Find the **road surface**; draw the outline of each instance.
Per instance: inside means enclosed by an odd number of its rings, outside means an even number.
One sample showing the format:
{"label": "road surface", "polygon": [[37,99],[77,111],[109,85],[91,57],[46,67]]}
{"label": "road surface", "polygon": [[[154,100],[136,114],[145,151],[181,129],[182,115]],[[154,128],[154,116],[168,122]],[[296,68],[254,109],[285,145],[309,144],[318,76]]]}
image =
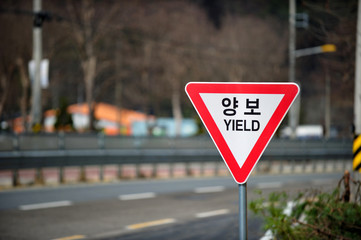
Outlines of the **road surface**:
{"label": "road surface", "polygon": [[[0,192],[0,239],[47,239],[184,239],[238,239],[238,187],[231,177],[216,178],[196,178],[161,180],[147,180],[111,183],[107,184],[79,185],[25,189],[18,189]],[[272,191],[285,191],[291,193],[296,193],[306,188],[331,188],[335,186],[343,174],[309,174],[270,176],[250,176],[248,183],[248,202],[259,196],[253,190],[261,190],[267,194]],[[264,231],[261,227],[262,220],[248,211],[248,231],[249,239],[258,239],[263,235]]]}

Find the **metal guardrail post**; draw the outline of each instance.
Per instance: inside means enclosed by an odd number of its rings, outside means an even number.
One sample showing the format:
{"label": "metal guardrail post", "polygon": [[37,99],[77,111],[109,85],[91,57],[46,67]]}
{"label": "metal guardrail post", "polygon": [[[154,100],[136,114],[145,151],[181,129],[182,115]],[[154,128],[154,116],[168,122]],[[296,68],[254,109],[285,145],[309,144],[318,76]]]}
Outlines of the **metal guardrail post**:
{"label": "metal guardrail post", "polygon": [[152,173],[152,177],[156,177],[157,173],[157,165],[158,164],[154,163],[152,165],[153,172]]}
{"label": "metal guardrail post", "polygon": [[185,168],[186,174],[187,176],[191,176],[191,171],[190,162],[187,161],[185,164]]}
{"label": "metal guardrail post", "polygon": [[17,186],[19,184],[18,179],[18,169],[14,169],[12,172],[13,175],[11,176],[13,177],[12,180],[12,184],[13,186]]}
{"label": "metal guardrail post", "polygon": [[174,171],[175,171],[175,167],[176,163],[175,162],[171,162],[169,168],[170,173],[170,177],[173,178],[175,176]]}
{"label": "metal guardrail post", "polygon": [[267,171],[271,171],[272,164],[272,160],[269,160],[265,169]]}
{"label": "metal guardrail post", "polygon": [[19,138],[18,134],[14,134],[12,138],[13,151],[18,151],[20,149],[19,146]]}
{"label": "metal guardrail post", "polygon": [[102,181],[104,180],[104,169],[105,169],[103,164],[100,164],[99,169],[99,173],[100,177],[99,175],[100,181]]}
{"label": "metal guardrail post", "polygon": [[301,172],[304,173],[306,172],[306,166],[307,162],[304,158],[302,161],[302,168]]}
{"label": "metal guardrail post", "polygon": [[[215,175],[218,176],[219,176],[219,163],[217,162],[215,162]],[[256,166],[255,169],[256,171]]]}
{"label": "metal guardrail post", "polygon": [[104,149],[105,147],[105,134],[103,132],[99,132],[97,135],[98,144],[98,148],[100,149]]}
{"label": "metal guardrail post", "polygon": [[36,172],[35,181],[36,182],[40,184],[43,184],[44,182],[43,173],[41,168],[36,168]]}
{"label": "metal guardrail post", "polygon": [[[97,135],[98,148],[100,149],[104,149],[105,147],[105,134],[103,132],[99,132]],[[104,179],[104,164],[101,163],[99,166],[100,181],[103,181]]]}
{"label": "metal guardrail post", "polygon": [[80,168],[80,180],[81,182],[85,182],[86,180],[86,176],[85,167],[83,164]]}
{"label": "metal guardrail post", "polygon": [[295,160],[293,159],[291,159],[291,173],[295,173]]}
{"label": "metal guardrail post", "polygon": [[202,161],[200,163],[200,175],[203,176],[204,176],[205,172],[205,162],[202,158]]}
{"label": "metal guardrail post", "polygon": [[59,169],[59,181],[60,183],[64,183],[65,182],[64,179],[64,168],[62,165]]}
{"label": "metal guardrail post", "polygon": [[58,136],[58,149],[60,150],[64,150],[65,148],[65,133],[61,131],[60,131],[57,136]]}
{"label": "metal guardrail post", "polygon": [[122,175],[122,165],[121,164],[117,164],[117,168],[118,170],[117,175],[117,179],[121,179]]}
{"label": "metal guardrail post", "polygon": [[137,161],[135,164],[136,172],[136,177],[139,178],[141,177],[140,165]]}

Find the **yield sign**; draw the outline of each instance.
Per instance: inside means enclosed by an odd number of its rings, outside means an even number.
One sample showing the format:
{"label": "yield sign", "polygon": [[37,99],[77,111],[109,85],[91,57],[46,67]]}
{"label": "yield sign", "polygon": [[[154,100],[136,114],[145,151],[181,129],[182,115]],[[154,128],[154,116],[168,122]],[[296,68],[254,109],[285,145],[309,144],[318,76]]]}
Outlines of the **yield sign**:
{"label": "yield sign", "polygon": [[299,92],[299,86],[293,83],[225,83],[203,82],[189,82],[185,88],[186,92],[204,124],[221,155],[233,176],[236,182],[242,184],[246,182],[249,176],[294,100]]}

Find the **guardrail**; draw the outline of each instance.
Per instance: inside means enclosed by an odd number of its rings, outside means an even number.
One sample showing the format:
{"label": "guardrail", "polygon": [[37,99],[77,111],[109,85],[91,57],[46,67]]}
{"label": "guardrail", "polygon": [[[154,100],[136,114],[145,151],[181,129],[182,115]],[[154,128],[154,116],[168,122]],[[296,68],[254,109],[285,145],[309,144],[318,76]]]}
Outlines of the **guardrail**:
{"label": "guardrail", "polygon": [[[122,166],[128,164],[134,164],[138,176],[142,165],[147,164],[153,166],[152,175],[156,174],[156,165],[163,164],[169,164],[173,165],[179,163],[185,164],[185,170],[187,174],[193,171],[189,168],[193,162],[203,165],[211,163],[216,164],[216,172],[219,167],[218,165],[222,160],[211,139],[207,136],[188,138],[142,138],[105,136],[101,134],[94,135],[86,134],[53,134],[49,135],[0,135],[0,170],[9,170],[13,171],[14,184],[16,184],[19,170],[35,168],[40,176],[43,168],[60,168],[59,179],[63,179],[63,169],[72,166],[80,167],[83,173],[86,166],[100,166],[100,180],[103,179],[103,167],[110,165]],[[277,166],[281,171],[288,166],[292,173],[301,163],[301,169],[306,169],[311,160],[320,162],[327,168],[327,161],[332,161],[333,166],[338,162],[342,163],[340,168],[345,168],[347,161],[352,159],[352,139],[310,140],[291,140],[274,138],[270,143],[261,158],[262,164],[256,168],[265,172],[270,171],[276,161]],[[311,170],[316,171],[317,166],[313,163]]]}
{"label": "guardrail", "polygon": [[[98,164],[147,163],[178,162],[211,161],[217,161],[221,160],[219,154],[210,138],[207,136],[188,138],[143,138],[121,137],[104,136],[103,134],[94,135],[82,134],[56,134],[52,135],[26,135],[0,136],[0,169],[13,168],[41,167]],[[270,160],[284,160],[331,159],[343,159],[352,158],[352,139],[312,140],[295,140],[279,139],[275,138],[270,142],[261,159]]]}

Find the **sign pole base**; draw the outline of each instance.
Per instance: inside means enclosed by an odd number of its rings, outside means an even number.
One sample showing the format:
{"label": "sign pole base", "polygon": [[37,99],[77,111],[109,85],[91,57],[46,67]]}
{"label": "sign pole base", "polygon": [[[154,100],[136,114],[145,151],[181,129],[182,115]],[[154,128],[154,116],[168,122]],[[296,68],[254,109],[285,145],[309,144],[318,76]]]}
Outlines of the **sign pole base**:
{"label": "sign pole base", "polygon": [[239,184],[239,239],[242,240],[247,240],[248,235],[247,234],[247,183],[243,183],[245,184]]}

